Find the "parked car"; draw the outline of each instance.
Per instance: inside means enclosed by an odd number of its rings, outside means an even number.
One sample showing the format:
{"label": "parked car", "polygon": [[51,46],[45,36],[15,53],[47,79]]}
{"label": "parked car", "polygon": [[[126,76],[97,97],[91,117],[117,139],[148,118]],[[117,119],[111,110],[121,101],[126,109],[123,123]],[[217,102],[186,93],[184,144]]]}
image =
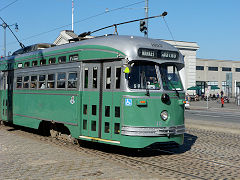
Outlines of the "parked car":
{"label": "parked car", "polygon": [[184,102],[185,106],[185,109],[190,109],[190,105],[189,101],[185,100]]}

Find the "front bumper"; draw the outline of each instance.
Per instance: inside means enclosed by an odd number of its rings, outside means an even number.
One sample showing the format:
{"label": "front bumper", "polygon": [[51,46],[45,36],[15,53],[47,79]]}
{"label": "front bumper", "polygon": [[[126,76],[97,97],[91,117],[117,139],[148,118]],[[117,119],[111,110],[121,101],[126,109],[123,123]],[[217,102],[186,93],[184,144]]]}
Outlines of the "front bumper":
{"label": "front bumper", "polygon": [[185,125],[178,125],[180,126],[162,127],[141,127],[127,126],[123,126],[121,130],[121,134],[123,135],[130,136],[143,136],[160,137],[166,136],[177,135],[184,134],[185,132]]}

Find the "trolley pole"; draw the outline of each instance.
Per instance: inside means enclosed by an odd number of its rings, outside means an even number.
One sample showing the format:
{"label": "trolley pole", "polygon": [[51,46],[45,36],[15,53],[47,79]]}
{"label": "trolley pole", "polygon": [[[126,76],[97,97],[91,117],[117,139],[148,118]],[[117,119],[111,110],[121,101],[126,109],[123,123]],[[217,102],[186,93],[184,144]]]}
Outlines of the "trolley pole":
{"label": "trolley pole", "polygon": [[[145,0],[145,18],[148,18],[148,0]],[[145,33],[144,34],[145,37],[148,37],[148,29],[149,31],[148,26],[148,19],[145,20],[146,24],[146,28],[147,28]]]}

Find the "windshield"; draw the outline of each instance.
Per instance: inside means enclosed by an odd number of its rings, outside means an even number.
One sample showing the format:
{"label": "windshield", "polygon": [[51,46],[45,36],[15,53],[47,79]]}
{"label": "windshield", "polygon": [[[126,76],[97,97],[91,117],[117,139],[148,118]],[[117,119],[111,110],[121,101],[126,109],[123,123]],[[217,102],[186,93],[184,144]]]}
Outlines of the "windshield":
{"label": "windshield", "polygon": [[133,66],[131,72],[128,77],[128,82],[129,88],[134,89],[160,89],[159,77],[157,71],[158,67],[157,67],[156,63],[142,62],[135,62]]}
{"label": "windshield", "polygon": [[139,61],[134,63],[132,66],[132,69],[128,76],[128,85],[130,89],[142,89],[157,90],[161,89],[161,83],[159,82],[162,82],[164,91],[165,90],[183,90],[178,71],[175,65],[163,64],[160,65],[154,62]]}
{"label": "windshield", "polygon": [[183,88],[178,71],[176,66],[175,65],[163,64],[160,67],[160,71],[162,79],[163,87],[164,90],[183,90]]}

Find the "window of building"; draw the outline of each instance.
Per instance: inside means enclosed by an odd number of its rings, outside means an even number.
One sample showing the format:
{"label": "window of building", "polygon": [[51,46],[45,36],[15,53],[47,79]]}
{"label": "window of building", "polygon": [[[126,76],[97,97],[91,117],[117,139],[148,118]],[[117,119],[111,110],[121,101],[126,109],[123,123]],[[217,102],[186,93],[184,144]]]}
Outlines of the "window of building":
{"label": "window of building", "polygon": [[46,59],[42,59],[41,61],[40,59],[40,65],[43,66],[41,65],[46,65]]}
{"label": "window of building", "polygon": [[22,78],[23,77],[19,76],[17,78],[17,88],[22,88]]}
{"label": "window of building", "polygon": [[196,70],[204,70],[204,66],[196,66]]}
{"label": "window of building", "polygon": [[208,70],[211,71],[218,71],[218,67],[208,67]]}
{"label": "window of building", "polygon": [[31,76],[31,84],[30,88],[36,89],[37,87],[37,76]]}
{"label": "window of building", "polygon": [[240,68],[235,68],[235,72],[240,72]]}
{"label": "window of building", "polygon": [[38,86],[40,89],[45,89],[46,85],[45,86],[45,81],[46,75],[39,75],[39,79]]}
{"label": "window of building", "polygon": [[111,67],[107,67],[106,70],[106,89],[110,89],[111,87]]}
{"label": "window of building", "polygon": [[61,56],[59,57],[58,58],[58,62],[61,63],[65,63],[66,61],[66,56]]}
{"label": "window of building", "polygon": [[48,75],[47,86],[48,84],[47,88],[55,88],[55,74],[48,74]]}
{"label": "window of building", "polygon": [[29,88],[29,76],[25,76],[24,79],[23,88]]}
{"label": "window of building", "polygon": [[78,54],[74,54],[69,56],[69,61],[77,61],[78,59]]}
{"label": "window of building", "polygon": [[57,78],[57,88],[65,88],[65,87],[66,73],[58,73]]}
{"label": "window of building", "polygon": [[222,71],[231,71],[231,68],[229,67],[222,67]]}
{"label": "window of building", "polygon": [[120,89],[121,75],[121,68],[119,67],[120,68],[116,68],[116,75],[115,79],[116,83],[115,81],[115,87],[116,89]]}
{"label": "window of building", "polygon": [[49,58],[49,64],[55,64],[56,62],[56,58]]}

